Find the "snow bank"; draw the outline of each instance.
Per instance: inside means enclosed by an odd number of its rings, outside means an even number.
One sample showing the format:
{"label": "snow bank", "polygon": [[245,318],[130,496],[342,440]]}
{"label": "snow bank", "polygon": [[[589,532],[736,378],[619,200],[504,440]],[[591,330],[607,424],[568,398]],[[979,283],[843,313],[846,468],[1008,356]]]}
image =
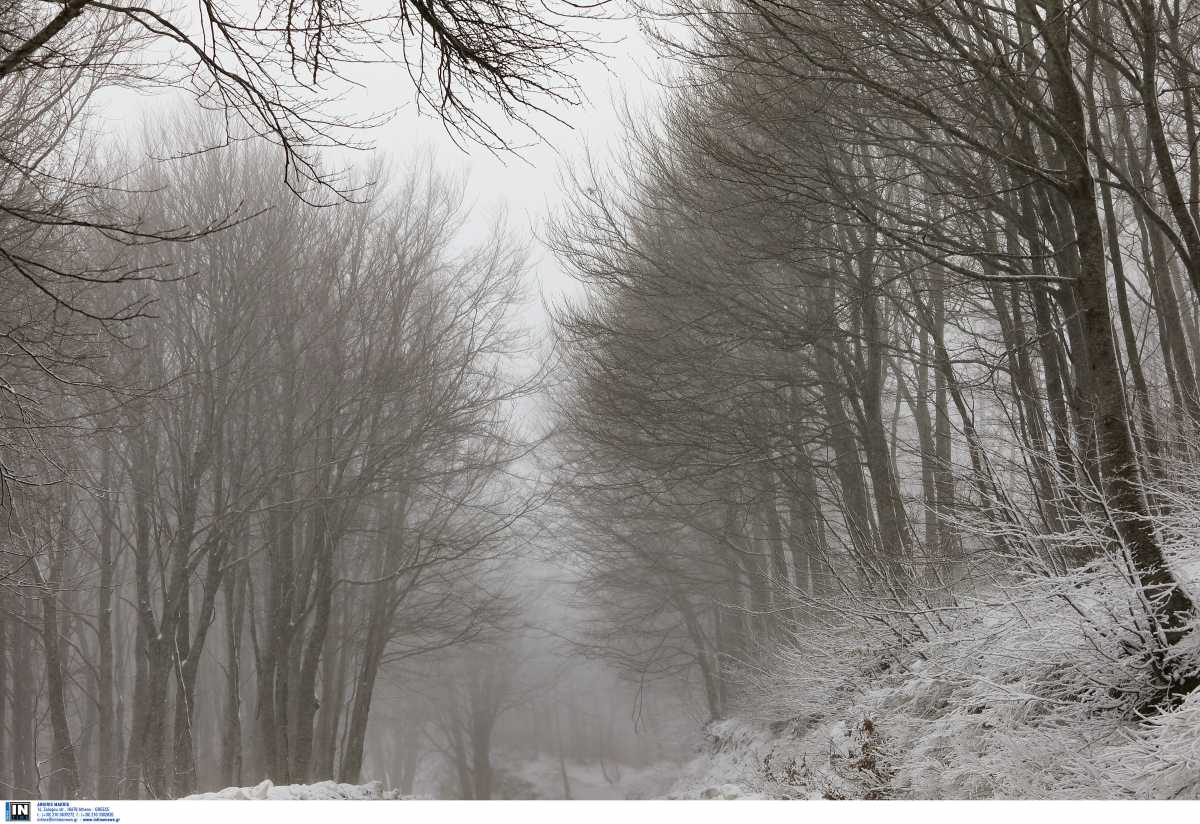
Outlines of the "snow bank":
{"label": "snow bank", "polygon": [[[975,601],[945,612],[936,628],[927,627],[921,641],[883,646],[864,636],[839,648],[797,645],[779,656],[769,685],[741,717],[709,725],[707,751],[689,765],[667,796],[681,798],[1067,798],[1200,798],[1200,694],[1192,694],[1173,708],[1152,709],[1163,687],[1141,650],[1129,586],[1118,576],[1095,570],[1059,580],[1025,581],[1007,588],[994,588]],[[1196,640],[1178,645],[1175,652],[1200,666]]]}
{"label": "snow bank", "polygon": [[252,787],[229,787],[216,792],[201,793],[188,796],[183,800],[388,800],[401,798],[398,791],[384,789],[381,780],[359,785],[325,781],[312,784],[296,784],[276,786],[268,779]]}

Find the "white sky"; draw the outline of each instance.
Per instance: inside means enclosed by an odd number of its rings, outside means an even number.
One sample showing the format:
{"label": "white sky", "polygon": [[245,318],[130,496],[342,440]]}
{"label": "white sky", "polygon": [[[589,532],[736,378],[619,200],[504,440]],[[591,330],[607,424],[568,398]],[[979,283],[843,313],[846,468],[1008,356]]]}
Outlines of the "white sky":
{"label": "white sky", "polygon": [[[535,292],[540,290],[553,297],[574,286],[552,255],[540,242],[546,223],[564,200],[562,169],[581,160],[586,147],[599,159],[607,159],[621,133],[617,112],[623,98],[629,98],[632,110],[642,111],[656,93],[651,79],[656,73],[656,56],[634,22],[627,20],[595,21],[592,27],[606,42],[598,46],[605,56],[577,63],[576,77],[585,98],[581,105],[560,107],[554,112],[566,125],[544,117],[535,122],[543,138],[514,155],[498,155],[477,146],[451,140],[440,121],[429,115],[419,116],[413,104],[399,114],[394,122],[379,130],[377,145],[400,162],[420,146],[433,146],[440,165],[449,170],[467,169],[471,197],[478,205],[477,216],[483,228],[497,208],[506,208],[514,235],[531,239],[534,255]],[[411,96],[407,77],[393,70],[389,78],[382,72],[363,81],[369,89]],[[519,126],[500,133],[521,140],[528,136]],[[541,315],[540,307],[530,309]]]}
{"label": "white sky", "polygon": [[[587,147],[597,159],[607,159],[620,133],[617,111],[623,98],[629,98],[633,111],[645,111],[657,94],[651,78],[658,72],[656,55],[633,19],[608,19],[581,23],[597,35],[600,58],[577,61],[575,75],[585,100],[579,106],[561,106],[552,112],[566,124],[547,118],[533,120],[543,138],[513,155],[499,155],[461,139],[456,144],[434,113],[419,113],[412,84],[405,69],[399,66],[355,66],[351,76],[362,88],[350,90],[338,106],[347,117],[363,117],[400,107],[393,120],[363,136],[400,166],[420,151],[432,148],[440,168],[448,172],[467,171],[469,199],[476,205],[473,223],[486,232],[497,209],[506,209],[513,236],[531,243],[533,268],[527,322],[535,328],[545,323],[540,294],[552,299],[575,287],[553,256],[540,242],[547,220],[563,202],[562,173],[565,166],[578,162]],[[121,91],[100,107],[113,134],[146,118],[151,120],[177,111],[178,94],[138,94]],[[493,119],[491,123],[504,138],[516,141],[534,140],[525,129]]]}

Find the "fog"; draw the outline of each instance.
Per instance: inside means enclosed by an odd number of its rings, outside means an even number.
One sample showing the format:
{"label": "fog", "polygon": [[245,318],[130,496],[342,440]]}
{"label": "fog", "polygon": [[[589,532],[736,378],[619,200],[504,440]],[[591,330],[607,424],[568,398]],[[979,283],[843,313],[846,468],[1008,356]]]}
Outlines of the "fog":
{"label": "fog", "polygon": [[[9,796],[174,797],[246,784],[381,781],[387,791],[430,798],[586,798],[660,794],[691,746],[702,712],[677,688],[614,666],[589,634],[589,606],[577,596],[581,570],[555,525],[563,517],[553,478],[548,306],[571,287],[542,240],[563,197],[564,171],[591,146],[603,153],[647,50],[631,21],[578,18],[579,33],[605,51],[555,70],[560,89],[528,111],[478,88],[455,118],[408,65],[358,52],[320,80],[321,113],[304,113],[271,50],[204,34],[215,18],[167,8],[162,19],[88,8],[63,16],[7,10],[11,114],[35,98],[48,108],[36,126],[58,152],[39,158],[33,133],[11,134],[14,170],[53,184],[40,194],[10,190],[8,204],[24,203],[12,241],[45,257],[13,259],[5,283],[12,311],[6,354],[4,610],[0,627],[0,780]],[[79,231],[19,231],[33,212],[80,221]],[[16,43],[38,58],[39,31],[57,39],[42,71],[24,69]],[[235,77],[216,68],[240,47]],[[76,190],[100,195],[85,206],[70,202]]]}
{"label": "fog", "polygon": [[195,4],[58,1],[0,4],[0,786],[6,796],[41,799],[803,799],[1199,797],[1200,391],[1200,160],[1195,92],[1200,22],[1192,3],[872,2],[409,0],[233,0]]}

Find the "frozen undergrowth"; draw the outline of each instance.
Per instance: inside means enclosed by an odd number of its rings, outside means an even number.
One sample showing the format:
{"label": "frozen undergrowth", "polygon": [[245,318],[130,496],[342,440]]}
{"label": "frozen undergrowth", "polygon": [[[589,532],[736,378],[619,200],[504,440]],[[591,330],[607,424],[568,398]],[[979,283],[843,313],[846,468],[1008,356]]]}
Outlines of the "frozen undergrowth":
{"label": "frozen undergrowth", "polygon": [[[949,610],[915,642],[900,646],[861,630],[837,638],[820,632],[780,654],[757,684],[757,696],[736,718],[709,725],[709,751],[692,763],[671,790],[670,797],[871,798],[1200,798],[1200,695],[1193,694],[1169,712],[1141,714],[1161,689],[1139,651],[1132,588],[1112,569],[1099,566],[1063,579],[1034,578],[988,589],[987,597]],[[1176,651],[1187,660],[1200,661],[1195,643],[1185,642]]]}
{"label": "frozen undergrowth", "polygon": [[216,792],[202,793],[188,796],[183,800],[387,800],[400,798],[399,792],[384,789],[382,782],[375,781],[359,785],[326,781],[310,784],[296,784],[276,786],[268,779],[253,787],[229,787]]}

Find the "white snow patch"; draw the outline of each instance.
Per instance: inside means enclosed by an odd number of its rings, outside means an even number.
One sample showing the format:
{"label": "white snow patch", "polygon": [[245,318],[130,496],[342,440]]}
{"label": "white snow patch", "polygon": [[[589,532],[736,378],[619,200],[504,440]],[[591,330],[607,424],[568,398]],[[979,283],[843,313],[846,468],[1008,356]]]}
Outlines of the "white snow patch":
{"label": "white snow patch", "polygon": [[389,800],[402,798],[398,791],[384,789],[382,781],[374,781],[364,784],[351,784],[326,781],[310,784],[296,784],[277,786],[268,779],[252,787],[229,787],[219,791],[189,795],[182,800]]}

